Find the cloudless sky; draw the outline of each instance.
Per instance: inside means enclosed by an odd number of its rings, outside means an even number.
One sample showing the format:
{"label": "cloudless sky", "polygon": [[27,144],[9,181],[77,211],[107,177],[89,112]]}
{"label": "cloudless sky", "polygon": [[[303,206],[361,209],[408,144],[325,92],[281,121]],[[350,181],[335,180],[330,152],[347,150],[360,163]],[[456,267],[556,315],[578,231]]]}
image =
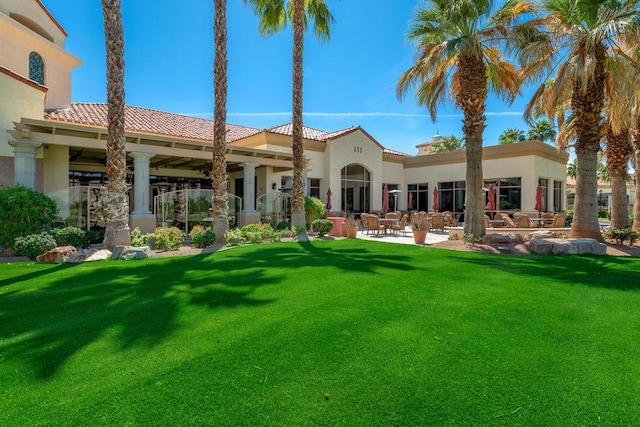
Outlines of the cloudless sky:
{"label": "cloudless sky", "polygon": [[[426,109],[416,106],[412,92],[401,102],[396,98],[395,88],[399,77],[412,63],[414,50],[405,37],[417,0],[326,0],[335,19],[330,41],[321,44],[309,32],[305,38],[303,103],[305,125],[326,131],[331,131],[359,125],[385,147],[410,154],[416,154],[416,145],[429,140],[434,134],[462,136],[462,112],[452,105],[443,105],[438,112],[437,122],[433,123]],[[126,104],[207,118],[213,117],[213,0],[122,0],[125,37],[125,86]],[[227,122],[263,129],[291,121],[291,74],[292,38],[291,27],[271,37],[259,36],[257,16],[240,0],[227,0],[229,94],[227,104]],[[72,98],[73,102],[106,102],[105,52],[101,3],[97,0],[41,0],[68,33],[66,49],[84,62],[72,72]],[[521,118],[528,97],[522,96],[510,107],[494,97],[487,101],[487,126],[484,136],[484,146],[497,144],[499,135],[507,128],[515,127],[527,131],[528,127]]]}

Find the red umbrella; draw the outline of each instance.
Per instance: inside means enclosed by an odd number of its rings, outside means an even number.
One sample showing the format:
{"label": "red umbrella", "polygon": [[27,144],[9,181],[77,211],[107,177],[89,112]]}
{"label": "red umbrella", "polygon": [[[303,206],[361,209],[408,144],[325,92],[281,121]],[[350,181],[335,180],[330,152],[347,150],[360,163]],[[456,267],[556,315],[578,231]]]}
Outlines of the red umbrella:
{"label": "red umbrella", "polygon": [[493,184],[490,184],[488,190],[488,202],[486,206],[486,210],[491,211],[496,211],[495,194]]}
{"label": "red umbrella", "polygon": [[543,192],[542,187],[538,184],[536,191],[536,195],[534,209],[535,210],[539,213],[544,210],[544,206],[542,200],[543,196]]}
{"label": "red umbrella", "polygon": [[332,193],[330,189],[330,187],[327,191],[327,199],[326,208],[327,210],[331,210],[332,207],[331,202],[331,197]]}
{"label": "red umbrella", "polygon": [[383,191],[383,195],[382,210],[385,212],[389,211],[389,191],[387,183],[386,185],[385,183]]}
{"label": "red umbrella", "polygon": [[409,194],[408,203],[408,210],[412,210],[413,208],[413,193],[410,192]]}
{"label": "red umbrella", "polygon": [[439,208],[438,197],[438,190],[437,186],[435,186],[433,192],[433,207],[432,207],[434,211],[438,212]]}

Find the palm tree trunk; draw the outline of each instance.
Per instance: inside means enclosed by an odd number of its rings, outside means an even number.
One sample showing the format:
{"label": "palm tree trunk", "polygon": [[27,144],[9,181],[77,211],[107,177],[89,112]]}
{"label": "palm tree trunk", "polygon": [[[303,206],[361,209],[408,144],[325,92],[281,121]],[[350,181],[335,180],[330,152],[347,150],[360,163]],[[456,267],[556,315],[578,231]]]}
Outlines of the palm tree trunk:
{"label": "palm tree trunk", "polygon": [[596,47],[596,62],[594,76],[584,88],[580,79],[574,86],[571,101],[577,138],[575,148],[577,165],[576,192],[572,228],[569,236],[573,238],[593,238],[599,241],[603,241],[598,222],[597,187],[598,153],[602,136],[600,130],[602,119],[602,112],[604,105],[604,64],[606,55],[604,45]]}
{"label": "palm tree trunk", "polygon": [[212,167],[213,192],[212,201],[213,230],[216,235],[216,241],[223,242],[225,232],[229,229],[228,220],[228,199],[227,188],[228,180],[226,158],[226,110],[227,88],[227,35],[226,12],[226,0],[214,0],[215,13],[214,28],[214,43],[215,47],[214,64],[214,132]]}
{"label": "palm tree trunk", "polygon": [[607,144],[606,148],[607,164],[609,170],[612,193],[611,218],[611,226],[618,228],[625,228],[629,226],[629,216],[627,196],[627,168],[628,162],[633,152],[629,138],[629,130],[624,130],[616,136],[609,126],[607,134]]}
{"label": "palm tree trunk", "polygon": [[631,141],[634,152],[634,162],[635,180],[634,184],[635,190],[633,214],[634,216],[634,220],[632,225],[632,229],[637,232],[640,232],[640,118],[632,132],[632,137]]}
{"label": "palm tree trunk", "polygon": [[303,58],[304,22],[305,4],[304,0],[293,0],[293,37],[294,41],[293,46],[293,82],[292,111],[293,115],[292,122],[292,127],[293,173],[292,200],[292,225],[298,227],[305,227],[304,191],[305,185],[303,177],[305,165],[303,143],[303,70],[302,66]]}
{"label": "palm tree trunk", "polygon": [[485,234],[483,217],[484,209],[482,156],[483,133],[485,126],[485,103],[487,95],[487,82],[484,63],[481,58],[462,54],[459,61],[460,83],[461,88],[456,97],[456,102],[464,112],[463,129],[466,142],[466,184],[464,230],[465,235],[481,236]]}
{"label": "palm tree trunk", "polygon": [[106,47],[106,53],[108,121],[108,132],[106,149],[107,185],[107,205],[105,239],[103,244],[105,248],[110,249],[120,245],[130,245],[131,241],[129,222],[129,213],[126,177],[125,120],[124,114],[125,106],[124,77],[124,35],[120,0],[102,0]]}

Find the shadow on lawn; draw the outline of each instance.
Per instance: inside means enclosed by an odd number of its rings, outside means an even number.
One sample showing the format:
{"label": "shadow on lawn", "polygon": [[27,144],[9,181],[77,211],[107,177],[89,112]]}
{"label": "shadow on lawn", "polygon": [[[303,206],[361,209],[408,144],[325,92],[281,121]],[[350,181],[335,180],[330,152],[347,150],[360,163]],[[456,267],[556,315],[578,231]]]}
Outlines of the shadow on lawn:
{"label": "shadow on lawn", "polygon": [[636,279],[640,274],[640,259],[629,257],[623,257],[582,255],[562,256],[550,255],[514,256],[494,255],[478,257],[464,257],[460,255],[453,256],[463,262],[473,262],[485,266],[490,266],[499,270],[525,276],[539,276],[541,285],[548,281],[558,281],[576,285],[580,285],[629,291],[640,291],[640,282]]}
{"label": "shadow on lawn", "polygon": [[[53,377],[66,361],[84,348],[107,335],[114,337],[123,349],[135,346],[154,346],[180,328],[177,319],[180,313],[189,306],[201,306],[213,310],[243,306],[262,307],[275,301],[253,296],[256,289],[280,284],[291,269],[303,266],[322,266],[353,271],[374,272],[378,267],[406,270],[411,268],[410,262],[391,255],[371,253],[361,247],[357,250],[328,246],[320,249],[310,242],[297,245],[262,246],[247,250],[232,250],[213,254],[139,261],[120,261],[81,266],[65,265],[36,272],[25,273],[5,280],[5,285],[41,279],[45,280],[47,274],[60,274],[46,285],[27,291],[13,289],[2,294],[0,302],[0,338],[4,341],[0,346],[0,359],[30,364],[35,378],[46,379]],[[310,282],[317,278],[309,277]]]}

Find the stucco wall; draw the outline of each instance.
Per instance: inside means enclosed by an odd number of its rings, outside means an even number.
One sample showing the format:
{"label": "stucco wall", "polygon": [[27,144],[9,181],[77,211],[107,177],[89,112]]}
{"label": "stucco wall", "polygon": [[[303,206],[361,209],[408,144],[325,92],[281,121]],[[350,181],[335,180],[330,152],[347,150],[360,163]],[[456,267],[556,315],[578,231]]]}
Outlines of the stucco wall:
{"label": "stucco wall", "polygon": [[21,17],[26,17],[28,21],[24,22],[35,32],[40,33],[44,36],[50,37],[55,44],[63,48],[66,36],[65,32],[61,29],[43,7],[34,0],[2,0],[0,3],[0,13],[9,16],[14,15],[16,19],[23,20]]}
{"label": "stucco wall", "polygon": [[5,67],[24,77],[29,78],[29,55],[32,51],[38,53],[44,61],[45,73],[44,85],[49,88],[45,104],[47,108],[69,107],[71,100],[71,72],[73,68],[80,65],[81,61],[65,51],[58,45],[47,40],[16,22],[4,14],[0,14],[0,65]]}

